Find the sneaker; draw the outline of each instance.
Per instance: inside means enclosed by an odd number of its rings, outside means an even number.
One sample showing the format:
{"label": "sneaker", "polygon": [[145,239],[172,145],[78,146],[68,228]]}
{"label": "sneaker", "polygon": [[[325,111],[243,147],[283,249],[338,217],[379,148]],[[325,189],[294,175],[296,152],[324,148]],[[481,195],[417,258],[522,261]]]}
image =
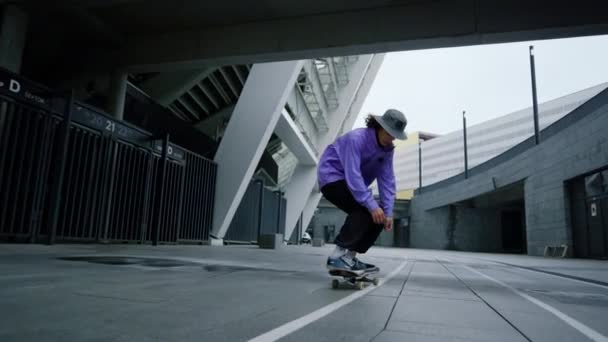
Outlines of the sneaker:
{"label": "sneaker", "polygon": [[379,271],[379,269],[377,266],[363,262],[357,258],[356,257],[352,259],[358,267],[357,268],[365,270],[366,272],[370,272]]}
{"label": "sneaker", "polygon": [[365,270],[360,263],[355,262],[351,265],[342,257],[338,258],[327,258],[327,269],[331,271],[332,270],[345,271],[352,272],[358,274],[364,274]]}

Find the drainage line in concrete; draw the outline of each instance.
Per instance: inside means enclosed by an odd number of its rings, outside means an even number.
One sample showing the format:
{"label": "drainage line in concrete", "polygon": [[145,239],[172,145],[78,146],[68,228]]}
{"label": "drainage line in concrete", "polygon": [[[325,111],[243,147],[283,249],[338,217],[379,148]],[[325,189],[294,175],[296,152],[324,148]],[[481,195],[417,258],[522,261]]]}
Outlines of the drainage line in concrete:
{"label": "drainage line in concrete", "polygon": [[411,265],[403,284],[397,297],[392,307],[388,317],[382,330],[381,330],[369,341],[371,342],[375,340],[381,333],[387,329],[388,325],[389,322],[391,318],[396,307],[397,303],[401,297],[403,291],[406,284],[408,280],[416,262],[415,260]]}
{"label": "drainage line in concrete", "polygon": [[529,337],[502,314],[484,299],[474,290],[444,264],[436,258],[437,262],[443,267],[473,293],[477,297],[506,322],[520,334],[524,337],[527,341],[532,342],[532,341]]}

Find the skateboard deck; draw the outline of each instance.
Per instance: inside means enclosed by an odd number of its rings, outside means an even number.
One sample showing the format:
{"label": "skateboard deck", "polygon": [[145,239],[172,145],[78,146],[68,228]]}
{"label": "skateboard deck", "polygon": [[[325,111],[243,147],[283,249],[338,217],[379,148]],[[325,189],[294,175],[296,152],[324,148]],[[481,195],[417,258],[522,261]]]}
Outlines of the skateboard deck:
{"label": "skateboard deck", "polygon": [[375,270],[358,274],[351,272],[343,270],[329,270],[329,274],[334,277],[339,277],[343,278],[342,282],[338,278],[333,278],[331,284],[333,289],[339,288],[342,283],[347,284],[354,286],[358,289],[362,290],[369,284],[374,284],[372,285],[377,286],[379,282],[379,278],[370,276],[379,272],[379,270]]}

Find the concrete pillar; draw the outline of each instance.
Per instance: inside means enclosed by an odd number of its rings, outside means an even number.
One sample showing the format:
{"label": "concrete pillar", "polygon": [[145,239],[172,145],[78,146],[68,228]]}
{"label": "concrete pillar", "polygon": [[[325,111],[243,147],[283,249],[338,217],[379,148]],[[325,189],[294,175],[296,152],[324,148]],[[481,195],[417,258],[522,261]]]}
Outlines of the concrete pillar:
{"label": "concrete pillar", "polygon": [[127,88],[127,74],[120,72],[116,72],[111,75],[110,80],[108,91],[108,98],[107,109],[108,113],[112,115],[116,120],[123,120],[124,114],[125,101]]}
{"label": "concrete pillar", "polygon": [[294,171],[290,180],[285,189],[285,197],[287,201],[286,214],[286,223],[285,239],[288,239],[291,235],[303,210],[309,199],[311,191],[317,181],[317,165],[304,165],[299,162]]}
{"label": "concrete pillar", "polygon": [[233,112],[215,157],[218,166],[217,175],[213,227],[211,235],[213,245],[223,239],[264,150],[274,130],[290,92],[303,65],[303,61],[282,62],[258,64],[254,65],[247,80]]}
{"label": "concrete pillar", "polygon": [[0,66],[16,73],[20,73],[24,48],[26,41],[28,18],[27,14],[15,5],[9,4],[0,8],[1,13],[0,22]]}
{"label": "concrete pillar", "polygon": [[[375,78],[384,58],[384,54],[376,55],[362,55],[356,63],[349,68],[350,83],[338,91],[339,107],[329,114],[328,131],[320,137],[319,152],[323,152],[327,145],[331,144],[339,135],[351,129]],[[316,166],[312,172],[307,166],[298,165],[290,182],[285,189],[287,201],[286,231],[285,236],[290,237],[298,219],[306,206],[312,206],[314,211],[322,195],[308,196],[302,196],[302,194],[311,194],[317,183]],[[303,224],[308,225],[312,216],[307,219],[303,217]]]}

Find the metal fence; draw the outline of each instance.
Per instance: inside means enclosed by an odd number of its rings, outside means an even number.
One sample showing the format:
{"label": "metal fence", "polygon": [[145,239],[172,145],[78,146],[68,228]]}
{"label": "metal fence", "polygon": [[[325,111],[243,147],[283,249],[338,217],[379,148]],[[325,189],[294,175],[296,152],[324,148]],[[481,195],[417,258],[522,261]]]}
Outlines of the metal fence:
{"label": "metal fence", "polygon": [[[178,238],[180,242],[207,240],[209,235],[213,216],[213,205],[215,193],[216,165],[210,162],[206,159],[194,153],[188,152],[186,155],[186,165],[183,191],[184,201],[181,228]],[[201,203],[210,204],[201,206]]]}
{"label": "metal fence", "polygon": [[124,122],[114,120],[100,111],[75,102],[71,96],[58,96],[47,89],[0,69],[0,239],[14,241],[96,241],[154,243],[200,242],[208,240],[212,217],[216,170],[216,163],[169,142],[169,136],[157,137]]}
{"label": "metal fence", "polygon": [[278,233],[284,234],[285,230],[286,208],[286,200],[281,193],[272,191],[264,187],[263,181],[256,180],[250,183],[240,204],[233,218],[225,237],[225,241],[230,242],[234,242],[257,243],[259,235]]}
{"label": "metal fence", "polygon": [[31,233],[39,231],[43,220],[43,210],[47,201],[48,175],[51,165],[50,161],[57,128],[58,119],[33,106],[21,104],[0,95],[0,237],[9,237],[16,240],[26,240],[31,238]]}

